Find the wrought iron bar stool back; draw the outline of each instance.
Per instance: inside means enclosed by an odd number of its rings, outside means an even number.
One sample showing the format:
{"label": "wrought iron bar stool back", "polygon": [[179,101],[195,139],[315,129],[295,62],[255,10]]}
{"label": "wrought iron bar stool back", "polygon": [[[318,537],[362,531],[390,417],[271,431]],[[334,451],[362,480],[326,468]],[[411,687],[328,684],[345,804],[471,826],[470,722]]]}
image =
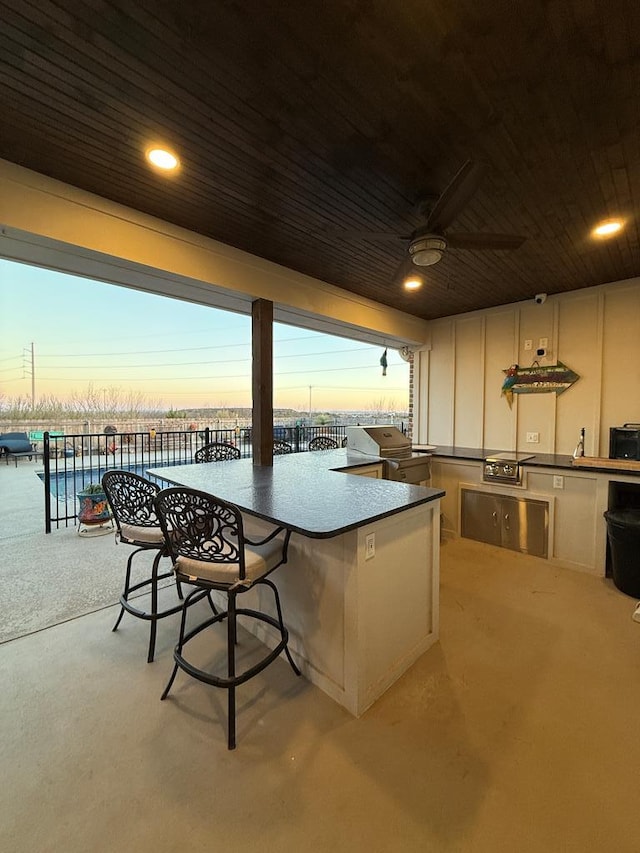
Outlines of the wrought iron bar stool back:
{"label": "wrought iron bar stool back", "polygon": [[273,445],[273,455],[282,455],[292,453],[293,449],[291,444],[283,440],[274,440]]}
{"label": "wrought iron bar stool back", "polygon": [[236,447],[230,444],[222,442],[212,442],[196,450],[194,457],[194,463],[213,462],[240,459],[241,455],[240,450]]}
{"label": "wrought iron bar stool back", "polygon": [[328,436],[321,435],[317,435],[310,440],[308,446],[309,451],[316,451],[334,449],[338,449],[338,442],[334,439]]}
{"label": "wrought iron bar stool back", "polygon": [[[245,537],[242,515],[236,506],[196,490],[177,487],[162,490],[155,499],[156,510],[167,540],[177,579],[195,586],[194,591],[188,594],[185,603],[199,591],[206,590],[213,614],[195,627],[186,630],[186,606],[183,613],[178,642],[174,651],[174,667],[161,699],[167,697],[179,669],[205,683],[228,690],[228,749],[236,747],[236,687],[261,672],[284,651],[295,674],[301,675],[288,649],[288,632],[284,624],[278,590],[268,576],[277,568],[286,562],[290,531],[276,526],[269,535],[257,542]],[[279,633],[275,647],[241,672],[237,672],[236,649],[238,643],[237,616],[249,617],[272,626]],[[208,628],[227,621],[226,642],[227,663],[225,675],[201,668],[186,658],[185,648],[192,639]],[[259,584],[270,587],[275,603],[275,616],[254,609],[237,606],[236,598]],[[212,590],[226,592],[227,609],[221,613],[217,611],[211,597]]]}
{"label": "wrought iron bar stool back", "polygon": [[[123,591],[120,597],[120,612],[112,631],[117,630],[125,611],[136,617],[150,622],[150,634],[147,661],[152,662],[154,658],[156,638],[157,621],[180,611],[184,605],[180,582],[176,579],[179,603],[162,610],[158,609],[158,582],[173,575],[173,569],[161,573],[159,569],[161,558],[169,556],[164,535],[158,519],[153,501],[159,490],[158,486],[140,475],[124,470],[110,470],[103,475],[102,484],[116,524],[116,539],[135,548],[128,557]],[[156,550],[150,573],[141,580],[132,583],[132,563],[135,555],[150,550]],[[130,601],[132,594],[147,589],[151,596],[150,609],[144,610]]]}

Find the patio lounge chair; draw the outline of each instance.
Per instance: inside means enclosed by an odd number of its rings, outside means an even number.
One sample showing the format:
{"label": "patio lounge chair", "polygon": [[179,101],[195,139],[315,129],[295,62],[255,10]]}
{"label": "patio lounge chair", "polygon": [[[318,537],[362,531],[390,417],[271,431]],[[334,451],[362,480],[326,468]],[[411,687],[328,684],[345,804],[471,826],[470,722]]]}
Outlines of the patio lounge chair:
{"label": "patio lounge chair", "polygon": [[40,453],[34,449],[26,432],[13,432],[0,435],[0,452],[4,451],[7,466],[9,463],[9,458],[13,458],[17,468],[18,459],[24,457],[28,456],[30,460],[37,457]]}

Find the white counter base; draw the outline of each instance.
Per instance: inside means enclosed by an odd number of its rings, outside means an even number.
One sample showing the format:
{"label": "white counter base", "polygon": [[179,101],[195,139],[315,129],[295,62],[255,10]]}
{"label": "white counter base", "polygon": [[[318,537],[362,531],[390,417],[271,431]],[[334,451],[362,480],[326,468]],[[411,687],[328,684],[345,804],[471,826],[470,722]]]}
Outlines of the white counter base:
{"label": "white counter base", "polygon": [[[369,707],[439,638],[439,536],[440,500],[425,504],[330,539],[310,539],[294,533],[291,538],[288,563],[276,570],[272,577],[280,592],[284,619],[290,633],[290,649],[304,676],[357,717]],[[272,612],[272,596],[268,590],[259,588],[243,595],[243,604]],[[254,633],[268,645],[275,645],[275,636],[259,622]],[[375,533],[375,557],[365,561],[365,537]],[[269,529],[268,525],[251,518],[246,518],[247,533]]]}

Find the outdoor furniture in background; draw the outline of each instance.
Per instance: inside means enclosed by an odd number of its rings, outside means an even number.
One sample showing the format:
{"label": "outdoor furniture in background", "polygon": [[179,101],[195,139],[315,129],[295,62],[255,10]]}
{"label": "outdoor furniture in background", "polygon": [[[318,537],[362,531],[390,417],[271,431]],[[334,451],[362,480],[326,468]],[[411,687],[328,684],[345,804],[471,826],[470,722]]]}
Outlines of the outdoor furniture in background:
{"label": "outdoor furniture in background", "polygon": [[334,439],[328,436],[321,435],[317,435],[309,441],[308,447],[309,451],[316,451],[334,449],[338,449],[338,442]]}
{"label": "outdoor furniture in background", "polygon": [[[185,605],[180,583],[176,578],[179,603],[163,610],[158,610],[158,581],[172,576],[173,571],[159,572],[160,559],[169,556],[164,536],[157,517],[153,501],[160,487],[141,476],[124,470],[113,470],[105,473],[101,480],[109,505],[117,526],[117,536],[121,542],[136,547],[127,560],[124,588],[120,600],[121,610],[112,631],[116,631],[125,611],[136,617],[151,622],[147,661],[152,662],[154,657],[157,621],[182,610]],[[150,576],[133,584],[131,577],[133,557],[141,551],[156,550]],[[142,610],[130,602],[130,596],[138,590],[148,588],[151,594],[151,605],[148,611]]]}
{"label": "outdoor furniture in background", "polygon": [[[178,642],[174,651],[174,668],[161,698],[166,699],[179,668],[199,681],[228,690],[228,749],[236,747],[235,715],[235,688],[261,672],[284,651],[295,674],[301,675],[288,650],[288,632],[283,623],[279,594],[275,585],[267,576],[286,561],[290,531],[277,527],[261,541],[251,541],[244,535],[242,515],[236,506],[199,491],[182,487],[161,490],[154,502],[173,562],[176,579],[196,587],[186,598]],[[247,617],[269,624],[278,630],[280,639],[272,650],[267,649],[259,661],[236,674],[237,616]],[[225,675],[214,674],[211,668],[203,669],[185,658],[184,647],[204,630],[225,620],[227,629],[227,671]],[[274,593],[277,618],[263,612],[236,606],[236,598],[259,584],[268,586]],[[204,594],[208,597],[214,614],[186,633],[187,608],[194,597]],[[227,610],[218,613],[211,598],[212,590],[224,592],[227,597]]]}
{"label": "outdoor furniture in background", "polygon": [[[44,431],[29,431],[29,439],[35,451],[38,449],[38,445],[43,443],[44,437]],[[51,437],[55,438],[64,436],[64,432],[58,431],[49,431],[48,434]]]}
{"label": "outdoor furniture in background", "polygon": [[241,455],[240,450],[233,445],[221,442],[212,442],[196,450],[194,457],[194,463],[213,462],[240,459]]}
{"label": "outdoor furniture in background", "polygon": [[273,455],[282,455],[292,453],[293,451],[292,445],[285,441],[279,440],[274,440],[273,445]]}
{"label": "outdoor furniture in background", "polygon": [[38,455],[42,455],[39,451],[35,450],[26,432],[11,432],[0,435],[0,451],[4,451],[7,466],[9,463],[9,459],[14,458],[16,468],[19,458],[28,457],[31,461],[35,457],[37,460]]}

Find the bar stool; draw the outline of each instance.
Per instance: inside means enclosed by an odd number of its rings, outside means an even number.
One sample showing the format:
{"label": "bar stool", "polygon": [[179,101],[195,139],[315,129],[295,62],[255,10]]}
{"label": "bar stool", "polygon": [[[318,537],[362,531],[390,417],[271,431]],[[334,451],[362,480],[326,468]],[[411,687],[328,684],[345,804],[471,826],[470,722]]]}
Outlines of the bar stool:
{"label": "bar stool", "polygon": [[[125,611],[138,618],[150,622],[150,633],[147,662],[154,660],[157,621],[178,612],[186,605],[179,580],[175,579],[180,602],[163,610],[158,609],[158,582],[174,575],[172,570],[159,572],[160,559],[169,556],[164,535],[156,514],[153,499],[159,491],[158,486],[140,475],[124,470],[110,470],[103,475],[102,483],[116,526],[116,540],[134,546],[135,550],[128,556],[124,586],[120,599],[121,610],[112,631],[117,630]],[[156,551],[150,575],[135,584],[131,583],[132,562],[135,555],[144,551]],[[146,611],[130,602],[130,598],[133,593],[148,587],[151,594],[151,608]]]}
{"label": "bar stool", "polygon": [[283,455],[287,454],[292,453],[293,449],[291,444],[283,440],[274,440],[273,445],[273,455]]}
{"label": "bar stool", "polygon": [[[167,698],[179,668],[197,680],[228,690],[228,749],[236,747],[236,687],[260,673],[284,651],[294,673],[299,677],[300,671],[292,659],[288,646],[288,631],[284,626],[278,590],[267,576],[287,561],[287,551],[291,531],[276,526],[263,540],[253,541],[244,536],[242,515],[236,506],[206,493],[184,487],[162,489],[153,501],[173,562],[176,578],[195,587],[186,597],[178,641],[174,651],[174,667],[161,699]],[[261,659],[241,672],[236,672],[237,616],[249,617],[277,628],[280,638],[275,647],[264,654]],[[191,640],[205,629],[227,620],[226,644],[227,671],[224,676],[201,668],[186,658],[185,650]],[[236,598],[257,585],[267,586],[273,591],[277,617],[252,609],[237,606]],[[192,596],[201,595],[203,590],[207,593],[214,614],[186,632],[186,613]],[[227,598],[227,610],[216,613],[211,597],[212,590],[224,591]]]}
{"label": "bar stool", "polygon": [[194,457],[195,463],[224,461],[234,459],[241,459],[240,449],[230,444],[222,442],[212,442],[196,450]]}
{"label": "bar stool", "polygon": [[336,449],[338,448],[338,444],[336,440],[328,436],[321,435],[317,435],[310,440],[308,446],[308,451],[319,451],[323,450]]}

